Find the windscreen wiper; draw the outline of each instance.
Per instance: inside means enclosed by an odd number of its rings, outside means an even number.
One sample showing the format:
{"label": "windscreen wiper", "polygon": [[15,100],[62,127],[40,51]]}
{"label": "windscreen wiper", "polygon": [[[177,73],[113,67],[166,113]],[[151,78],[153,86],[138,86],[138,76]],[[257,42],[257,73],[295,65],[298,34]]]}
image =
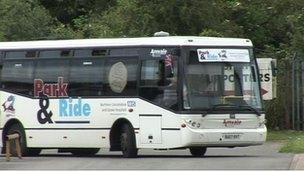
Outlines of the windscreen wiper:
{"label": "windscreen wiper", "polygon": [[230,108],[238,108],[238,106],[233,104],[216,104],[211,106],[211,110],[221,109]]}
{"label": "windscreen wiper", "polygon": [[255,112],[257,114],[255,115],[261,116],[262,113],[257,109],[249,105],[241,105],[238,107],[248,109]]}
{"label": "windscreen wiper", "polygon": [[261,112],[257,109],[249,105],[242,105],[226,104],[215,104],[217,105],[213,105],[209,110],[207,113],[205,113],[202,115],[203,117],[207,115],[209,111],[210,112],[211,112],[217,109],[229,109],[234,108],[232,109],[239,108],[248,109],[254,112],[255,112],[256,115],[261,116]]}
{"label": "windscreen wiper", "polygon": [[209,109],[208,111],[207,109],[207,112],[201,115],[204,117],[209,113],[215,111],[213,110],[222,109],[229,109],[234,108],[232,109],[238,108],[238,106],[231,104],[214,104],[216,105],[212,105]]}

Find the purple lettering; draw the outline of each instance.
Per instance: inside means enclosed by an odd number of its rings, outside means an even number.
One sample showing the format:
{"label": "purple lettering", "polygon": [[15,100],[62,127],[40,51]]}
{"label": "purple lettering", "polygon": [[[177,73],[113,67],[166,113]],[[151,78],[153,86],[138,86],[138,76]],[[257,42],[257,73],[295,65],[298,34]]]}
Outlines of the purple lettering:
{"label": "purple lettering", "polygon": [[34,95],[35,97],[39,97],[39,93],[43,93],[43,94],[48,96],[49,97],[67,97],[68,95],[67,90],[68,84],[63,82],[63,77],[58,77],[58,81],[59,82],[55,83],[44,84],[43,80],[39,79],[35,79],[34,82]]}
{"label": "purple lettering", "polygon": [[43,91],[43,87],[44,83],[41,79],[35,79],[34,82],[34,96],[37,97],[39,96],[39,93]]}

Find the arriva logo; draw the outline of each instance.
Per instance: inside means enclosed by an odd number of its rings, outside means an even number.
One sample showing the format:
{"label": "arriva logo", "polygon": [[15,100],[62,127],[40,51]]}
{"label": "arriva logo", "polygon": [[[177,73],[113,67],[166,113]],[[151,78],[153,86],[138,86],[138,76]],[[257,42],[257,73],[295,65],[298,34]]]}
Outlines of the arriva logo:
{"label": "arriva logo", "polygon": [[237,119],[231,119],[227,120],[229,119],[224,119],[223,124],[227,127],[232,127],[236,125],[239,125],[243,122],[241,120]]}
{"label": "arriva logo", "polygon": [[91,113],[91,108],[89,104],[88,103],[84,103],[82,99],[81,98],[75,99],[70,98],[68,99],[60,99],[59,102],[59,116],[62,117],[66,117],[89,116]]}

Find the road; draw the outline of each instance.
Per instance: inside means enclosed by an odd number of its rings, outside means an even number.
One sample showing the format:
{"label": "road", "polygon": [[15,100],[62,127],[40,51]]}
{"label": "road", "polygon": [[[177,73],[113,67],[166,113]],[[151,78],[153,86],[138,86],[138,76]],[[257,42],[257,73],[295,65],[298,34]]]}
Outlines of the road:
{"label": "road", "polygon": [[6,162],[3,154],[0,158],[0,169],[8,170],[9,169],[18,170],[22,169],[39,170],[47,169],[66,170],[79,170],[104,169],[109,170],[126,169],[133,170],[137,169],[144,170],[148,170],[155,169],[159,170],[174,169],[178,170],[183,169],[187,170],[191,169],[200,170],[206,169],[209,170],[216,169],[223,170],[221,169],[245,170],[249,169],[260,170],[274,170],[289,169],[291,163],[294,155],[292,154],[282,154],[277,152],[281,145],[278,143],[268,142],[261,146],[257,146],[237,148],[230,149],[224,148],[209,148],[204,158],[196,158],[191,156],[188,150],[155,151],[153,150],[139,150],[139,157],[134,159],[127,159],[121,158],[121,152],[108,152],[108,150],[100,150],[96,156],[90,157],[75,157],[67,153],[58,154],[55,150],[44,150],[39,157],[25,157],[21,160],[17,158],[13,157],[10,162]]}

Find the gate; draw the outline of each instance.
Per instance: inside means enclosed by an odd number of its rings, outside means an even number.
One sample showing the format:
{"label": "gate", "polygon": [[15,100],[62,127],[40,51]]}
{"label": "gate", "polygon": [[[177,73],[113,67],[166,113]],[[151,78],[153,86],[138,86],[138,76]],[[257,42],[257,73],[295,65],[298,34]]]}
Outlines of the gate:
{"label": "gate", "polygon": [[291,117],[292,129],[297,130],[304,130],[304,93],[303,95],[304,89],[304,84],[303,86],[304,80],[304,61],[299,57],[295,54],[293,59],[292,66],[292,110]]}

